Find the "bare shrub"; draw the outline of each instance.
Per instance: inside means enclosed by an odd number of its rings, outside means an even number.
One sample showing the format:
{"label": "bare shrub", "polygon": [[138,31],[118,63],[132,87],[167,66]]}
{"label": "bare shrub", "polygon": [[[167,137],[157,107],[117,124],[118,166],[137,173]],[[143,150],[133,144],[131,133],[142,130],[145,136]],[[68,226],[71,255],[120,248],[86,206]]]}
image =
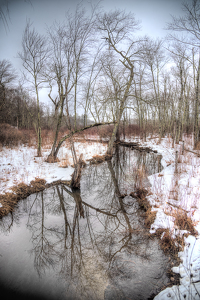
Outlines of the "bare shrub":
{"label": "bare shrub", "polygon": [[114,125],[112,124],[110,125],[104,125],[96,127],[92,127],[86,130],[85,133],[85,134],[93,136],[98,136],[101,138],[99,139],[107,138],[111,137],[113,131]]}
{"label": "bare shrub", "polygon": [[130,124],[126,126],[125,129],[125,134],[128,136],[139,136],[141,134],[142,130],[139,126],[138,124]]}
{"label": "bare shrub", "polygon": [[18,145],[19,142],[22,142],[23,138],[23,134],[18,130],[14,127],[8,124],[4,123],[2,124],[0,124],[0,142],[2,145],[3,146],[13,146]]}
{"label": "bare shrub", "polygon": [[22,141],[20,141],[24,144],[28,144],[29,147],[30,145],[30,147],[35,145],[35,142],[37,137],[35,131],[36,130],[30,129],[20,129],[20,133],[21,131],[23,138],[22,136]]}

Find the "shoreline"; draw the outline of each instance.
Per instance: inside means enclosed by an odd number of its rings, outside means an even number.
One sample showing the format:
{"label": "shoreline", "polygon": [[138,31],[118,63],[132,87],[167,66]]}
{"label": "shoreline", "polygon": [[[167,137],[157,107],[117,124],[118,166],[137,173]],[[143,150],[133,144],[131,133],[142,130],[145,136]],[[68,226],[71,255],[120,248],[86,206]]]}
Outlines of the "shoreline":
{"label": "shoreline", "polygon": [[[200,220],[200,204],[196,198],[200,191],[198,184],[200,181],[200,162],[199,155],[188,148],[192,145],[188,145],[184,155],[181,154],[182,144],[175,145],[175,148],[170,148],[171,142],[170,138],[166,137],[158,145],[157,138],[150,138],[147,142],[139,141],[141,151],[152,151],[162,156],[161,163],[163,167],[161,172],[148,176],[151,186],[149,189],[149,193],[145,195],[151,209],[151,213],[150,217],[151,221],[148,229],[151,235],[156,235],[156,230],[161,230],[158,237],[162,243],[168,238],[166,234],[168,232],[170,236],[179,247],[178,256],[180,262],[179,266],[171,268],[171,272],[180,276],[180,285],[173,285],[173,280],[169,287],[160,292],[154,299],[159,300],[167,299],[167,295],[171,294],[171,299],[177,299],[176,294],[184,291],[186,297],[195,291],[195,287],[200,292],[200,239],[200,225],[198,221]],[[0,194],[0,203],[3,196],[9,196],[14,203],[11,210],[13,210],[15,206],[20,199],[22,191],[20,190],[20,186],[24,185],[26,193],[21,196],[25,198],[32,193],[38,192],[52,186],[59,184],[71,182],[68,180],[74,169],[69,167],[68,171],[65,167],[65,178],[57,179],[50,182],[48,177],[48,182],[43,179],[36,176],[29,184],[21,183],[13,187],[15,191],[11,193],[7,191],[4,194]],[[190,233],[187,229],[181,229],[175,222],[177,215],[181,210],[192,220],[196,233],[196,237]],[[93,147],[93,152],[99,157],[104,156],[106,151],[107,143],[105,143],[101,146],[105,148],[101,152],[98,147]],[[138,146],[138,138],[136,146],[136,139],[132,138],[122,142],[122,146],[126,144],[130,147]],[[178,174],[175,174],[175,152],[179,150]],[[85,160],[91,161],[92,151],[88,151]],[[93,144],[94,143],[100,145],[101,142],[93,140],[85,143]],[[59,167],[58,163],[52,164],[54,170]],[[4,206],[0,208],[0,218],[3,212]],[[78,147],[78,152],[81,153],[81,147]],[[63,157],[66,156],[63,149]],[[34,158],[31,159],[38,160]],[[175,238],[180,237],[180,239]]]}

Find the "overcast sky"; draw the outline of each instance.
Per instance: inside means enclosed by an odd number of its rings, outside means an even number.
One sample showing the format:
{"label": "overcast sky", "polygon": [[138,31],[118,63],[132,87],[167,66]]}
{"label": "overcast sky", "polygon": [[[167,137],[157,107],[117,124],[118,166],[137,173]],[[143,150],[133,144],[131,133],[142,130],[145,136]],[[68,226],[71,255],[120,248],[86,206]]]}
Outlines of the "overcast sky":
{"label": "overcast sky", "polygon": [[[26,20],[30,19],[37,31],[44,34],[46,27],[51,25],[55,20],[60,21],[64,20],[66,11],[70,10],[73,11],[80,0],[0,0],[0,7],[6,17],[8,27],[4,23],[0,17],[0,60],[5,59],[10,60],[15,68],[19,71],[21,67],[21,62],[19,58],[17,58],[17,54],[21,49],[21,44],[22,34],[26,24]],[[101,5],[105,11],[108,11],[116,9],[120,9],[134,13],[136,18],[142,21],[142,26],[141,35],[146,34],[153,37],[163,37],[168,33],[164,29],[166,22],[170,22],[172,14],[178,16],[182,14],[182,5],[181,7],[182,0],[102,0]],[[87,7],[89,1],[83,0],[83,4]],[[92,3],[97,3],[99,0],[93,0]],[[7,16],[7,7],[9,9],[9,13]]]}
{"label": "overcast sky", "polygon": [[[45,26],[52,24],[54,20],[62,21],[65,17],[65,12],[74,9],[79,0],[0,0],[0,5],[6,15],[6,7],[3,3],[8,3],[9,13],[9,18],[7,15],[8,27],[3,24],[2,20],[0,20],[0,60],[5,59],[11,60],[16,68],[19,68],[20,64],[20,60],[16,58],[17,52],[21,50],[21,42],[22,34],[26,24],[26,20],[30,18],[37,30],[42,33],[45,33]],[[112,10],[116,8],[123,9],[127,12],[132,12],[135,14],[136,18],[142,20],[142,29],[141,33],[147,34],[154,37],[162,37],[166,35],[166,31],[163,29],[166,23],[171,20],[170,14],[180,15],[182,10],[181,7],[182,0],[104,0],[100,3],[106,11]],[[88,6],[88,1],[83,0],[84,5]],[[92,1],[96,4],[97,0]]]}

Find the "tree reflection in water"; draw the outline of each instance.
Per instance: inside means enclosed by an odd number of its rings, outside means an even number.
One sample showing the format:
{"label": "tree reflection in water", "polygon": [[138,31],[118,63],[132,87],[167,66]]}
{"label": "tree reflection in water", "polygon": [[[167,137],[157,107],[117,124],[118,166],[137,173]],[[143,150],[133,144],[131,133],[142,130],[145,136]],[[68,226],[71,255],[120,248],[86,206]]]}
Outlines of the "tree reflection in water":
{"label": "tree reflection in water", "polygon": [[[130,170],[144,165],[148,173],[157,171],[158,163],[153,155],[137,154],[131,150],[119,147],[112,161],[105,162],[97,166],[89,166],[84,169],[81,182],[81,191],[73,191],[65,185],[56,186],[36,195],[35,199],[28,202],[28,217],[27,226],[31,232],[32,248],[30,253],[34,260],[34,266],[42,280],[43,276],[48,269],[55,274],[55,280],[59,280],[65,287],[65,294],[62,299],[111,299],[148,299],[152,293],[157,292],[167,281],[165,274],[167,260],[159,249],[157,241],[150,239],[143,226],[143,221],[139,215],[137,202],[129,196],[124,197],[120,194],[128,187],[126,179],[127,174]],[[8,229],[16,221],[12,219],[12,224],[9,220],[7,227],[4,220],[0,225]]]}

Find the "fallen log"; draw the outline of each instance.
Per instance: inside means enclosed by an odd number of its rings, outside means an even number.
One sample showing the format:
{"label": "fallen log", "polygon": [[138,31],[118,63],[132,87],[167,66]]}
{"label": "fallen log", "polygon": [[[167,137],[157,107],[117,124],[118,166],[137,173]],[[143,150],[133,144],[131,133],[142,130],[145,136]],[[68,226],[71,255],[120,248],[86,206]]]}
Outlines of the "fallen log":
{"label": "fallen log", "polygon": [[184,148],[185,151],[190,152],[198,156],[199,157],[200,157],[200,153],[198,153],[194,151]]}
{"label": "fallen log", "polygon": [[144,147],[139,144],[140,143],[134,142],[129,142],[119,141],[115,143],[121,146],[128,147],[129,147],[133,150],[144,151],[148,152],[152,152],[157,153],[157,150],[154,150],[148,147]]}

